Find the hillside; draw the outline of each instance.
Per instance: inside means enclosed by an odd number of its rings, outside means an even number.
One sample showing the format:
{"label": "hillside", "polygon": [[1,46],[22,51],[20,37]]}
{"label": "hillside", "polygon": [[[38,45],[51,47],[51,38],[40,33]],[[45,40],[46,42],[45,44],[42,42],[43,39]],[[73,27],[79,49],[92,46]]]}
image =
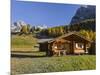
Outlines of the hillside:
{"label": "hillside", "polygon": [[75,31],[84,30],[89,30],[96,31],[96,23],[95,19],[88,19],[84,20],[80,22],[74,24],[70,24],[70,26],[69,26],[71,31]]}
{"label": "hillside", "polygon": [[95,32],[96,28],[96,26],[95,19],[86,19],[88,20],[81,21],[81,22],[69,25],[63,25],[51,28],[46,29],[41,31],[40,35],[42,35],[43,37],[43,35],[51,37],[56,37],[60,36],[69,32],[76,31],[78,32],[82,30],[91,31]]}
{"label": "hillside", "polygon": [[[32,36],[33,35],[27,35],[29,36],[25,35],[20,35],[22,36],[16,35],[12,35],[11,38],[11,51],[34,51],[34,47],[36,44],[37,43],[37,39]],[[35,50],[36,50],[36,49],[35,48]]]}

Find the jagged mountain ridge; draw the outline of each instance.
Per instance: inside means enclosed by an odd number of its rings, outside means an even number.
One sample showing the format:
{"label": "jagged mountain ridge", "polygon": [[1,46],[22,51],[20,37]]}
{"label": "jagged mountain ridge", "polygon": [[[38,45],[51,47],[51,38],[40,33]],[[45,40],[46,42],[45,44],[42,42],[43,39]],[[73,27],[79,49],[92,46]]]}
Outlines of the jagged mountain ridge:
{"label": "jagged mountain ridge", "polygon": [[74,16],[73,16],[71,21],[70,24],[73,24],[78,23],[84,20],[89,19],[95,19],[96,17],[95,13],[96,15],[96,6],[91,6],[87,5],[89,6],[82,6],[79,8],[77,10]]}
{"label": "jagged mountain ridge", "polygon": [[45,25],[31,25],[27,23],[25,23],[25,22],[21,20],[22,21],[19,21],[12,23],[11,28],[11,32],[14,33],[21,32],[22,27],[25,26],[30,25],[30,28],[34,28],[33,27],[36,29],[40,28],[38,29],[44,29],[49,28]]}

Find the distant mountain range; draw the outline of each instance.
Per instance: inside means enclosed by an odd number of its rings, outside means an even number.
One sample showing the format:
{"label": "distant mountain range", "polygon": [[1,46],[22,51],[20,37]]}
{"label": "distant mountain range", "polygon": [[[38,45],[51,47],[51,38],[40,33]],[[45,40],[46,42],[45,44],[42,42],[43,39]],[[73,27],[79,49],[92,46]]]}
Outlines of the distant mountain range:
{"label": "distant mountain range", "polygon": [[91,6],[87,5],[89,6],[81,6],[81,7],[77,9],[76,13],[73,17],[70,23],[71,24],[79,23],[80,22],[87,19],[95,19],[96,17],[96,6]]}
{"label": "distant mountain range", "polygon": [[[23,21],[16,21],[18,22],[14,22],[11,26],[11,32],[14,33],[20,32],[22,28],[22,26],[28,25],[30,24],[28,24]],[[45,25],[33,25],[35,26],[30,25],[31,29],[33,27],[36,29],[40,28],[38,29],[44,29],[49,28]]]}
{"label": "distant mountain range", "polygon": [[22,26],[27,25],[24,21],[17,21],[19,22],[14,22],[11,26],[11,30],[12,34],[14,32],[20,32],[22,27]]}

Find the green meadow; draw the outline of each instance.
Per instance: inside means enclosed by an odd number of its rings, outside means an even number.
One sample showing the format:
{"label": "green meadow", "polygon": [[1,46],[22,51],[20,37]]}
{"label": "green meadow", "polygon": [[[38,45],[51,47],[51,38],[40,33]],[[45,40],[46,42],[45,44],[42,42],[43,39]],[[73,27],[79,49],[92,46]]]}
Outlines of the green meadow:
{"label": "green meadow", "polygon": [[19,52],[24,51],[30,51],[37,50],[33,47],[37,44],[37,39],[35,37],[34,39],[32,35],[28,35],[27,37],[27,35],[23,35],[19,36],[20,35],[15,35],[11,37],[11,51],[21,51]]}
{"label": "green meadow", "polygon": [[11,61],[11,71],[13,72],[11,72],[13,75],[18,74],[22,74],[27,73],[25,74],[34,73],[39,73],[52,72],[56,72],[71,71],[86,70],[92,70],[96,69],[96,57],[93,55],[76,55],[70,56],[72,55],[66,55],[68,56],[56,57],[40,57],[36,58],[32,57],[31,59],[31,57],[19,58],[12,58]]}

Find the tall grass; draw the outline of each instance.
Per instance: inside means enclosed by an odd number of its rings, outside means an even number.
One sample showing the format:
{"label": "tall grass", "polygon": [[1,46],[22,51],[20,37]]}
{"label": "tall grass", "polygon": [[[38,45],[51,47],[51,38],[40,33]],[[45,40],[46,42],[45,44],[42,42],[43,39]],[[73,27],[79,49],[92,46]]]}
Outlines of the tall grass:
{"label": "tall grass", "polygon": [[12,74],[16,74],[17,72],[17,74],[32,73],[37,73],[52,72],[57,72],[66,71],[70,71],[85,70],[91,70],[96,69],[96,60],[94,55],[82,55],[77,56],[70,56],[54,57],[49,57],[33,58],[22,58],[24,59],[18,58],[12,58],[11,63],[11,68]]}

